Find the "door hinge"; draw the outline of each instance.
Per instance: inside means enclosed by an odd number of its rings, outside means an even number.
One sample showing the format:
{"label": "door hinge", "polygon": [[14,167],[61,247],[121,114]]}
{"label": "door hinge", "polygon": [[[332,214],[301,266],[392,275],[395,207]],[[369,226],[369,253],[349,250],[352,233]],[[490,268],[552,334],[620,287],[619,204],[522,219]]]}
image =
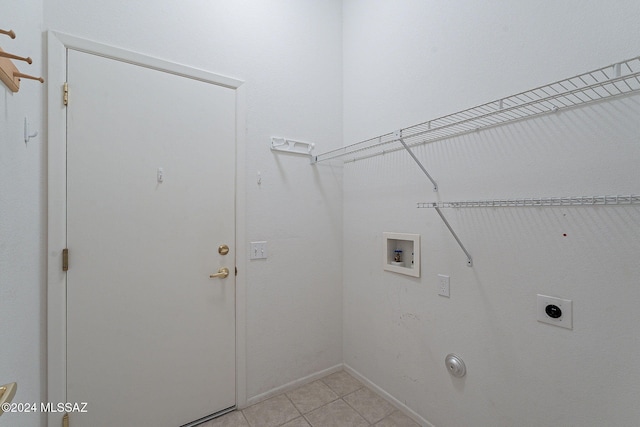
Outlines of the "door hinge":
{"label": "door hinge", "polygon": [[63,103],[66,107],[68,104],[68,90],[69,90],[67,81],[65,82],[63,86]]}
{"label": "door hinge", "polygon": [[62,427],[69,427],[69,414],[67,413],[66,412],[62,419]]}
{"label": "door hinge", "polygon": [[62,270],[66,272],[69,268],[69,250],[66,248],[62,250]]}

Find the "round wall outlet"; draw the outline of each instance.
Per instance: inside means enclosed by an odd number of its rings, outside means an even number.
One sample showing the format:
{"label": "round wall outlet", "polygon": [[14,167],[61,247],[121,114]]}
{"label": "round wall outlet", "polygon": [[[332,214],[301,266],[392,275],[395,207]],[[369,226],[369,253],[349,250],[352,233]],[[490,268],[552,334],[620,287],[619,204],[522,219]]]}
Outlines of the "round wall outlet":
{"label": "round wall outlet", "polygon": [[563,299],[539,294],[537,296],[537,321],[563,327],[568,329],[572,329],[572,300]]}

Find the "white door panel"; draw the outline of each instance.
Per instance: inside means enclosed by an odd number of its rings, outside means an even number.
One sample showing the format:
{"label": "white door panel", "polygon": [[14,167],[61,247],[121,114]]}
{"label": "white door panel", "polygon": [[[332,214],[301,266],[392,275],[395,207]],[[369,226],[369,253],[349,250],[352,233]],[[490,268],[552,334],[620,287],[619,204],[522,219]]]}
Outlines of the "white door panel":
{"label": "white door panel", "polygon": [[[235,208],[235,90],[69,49],[68,76],[70,91],[67,129],[67,241],[71,259],[67,279],[67,399],[71,402],[88,402],[87,414],[71,414],[72,426],[134,426],[175,427],[235,405]],[[208,278],[224,266],[232,272],[227,278]],[[228,255],[219,255],[217,247],[226,243],[231,249]],[[163,172],[162,182],[158,182],[158,168]]]}

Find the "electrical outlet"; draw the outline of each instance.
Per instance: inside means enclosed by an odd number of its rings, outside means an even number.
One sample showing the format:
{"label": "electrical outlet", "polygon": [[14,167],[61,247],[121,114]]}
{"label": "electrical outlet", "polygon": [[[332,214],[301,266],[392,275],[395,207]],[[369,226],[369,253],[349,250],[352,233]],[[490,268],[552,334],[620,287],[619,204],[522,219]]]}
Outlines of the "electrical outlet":
{"label": "electrical outlet", "polygon": [[546,323],[565,328],[572,329],[572,300],[563,299],[539,294],[537,296],[537,320],[540,322]]}
{"label": "electrical outlet", "polygon": [[446,297],[450,297],[450,276],[438,274],[438,295],[444,296]]}

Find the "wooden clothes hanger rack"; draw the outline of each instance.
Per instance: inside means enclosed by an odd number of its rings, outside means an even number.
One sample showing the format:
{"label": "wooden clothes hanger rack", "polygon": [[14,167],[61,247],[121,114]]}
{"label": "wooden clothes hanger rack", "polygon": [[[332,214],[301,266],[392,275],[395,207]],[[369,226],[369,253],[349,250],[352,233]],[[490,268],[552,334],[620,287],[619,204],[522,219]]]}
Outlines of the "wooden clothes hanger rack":
{"label": "wooden clothes hanger rack", "polygon": [[[17,60],[27,62],[28,64],[32,64],[33,60],[29,57],[23,57],[6,52],[0,48],[0,80],[13,92],[19,92],[20,82],[21,78],[40,81],[39,82],[44,84],[44,79],[41,77],[37,77],[22,73],[18,69],[14,64],[12,60]],[[6,30],[0,29],[0,33],[8,36],[14,40],[16,36],[13,30]]]}

